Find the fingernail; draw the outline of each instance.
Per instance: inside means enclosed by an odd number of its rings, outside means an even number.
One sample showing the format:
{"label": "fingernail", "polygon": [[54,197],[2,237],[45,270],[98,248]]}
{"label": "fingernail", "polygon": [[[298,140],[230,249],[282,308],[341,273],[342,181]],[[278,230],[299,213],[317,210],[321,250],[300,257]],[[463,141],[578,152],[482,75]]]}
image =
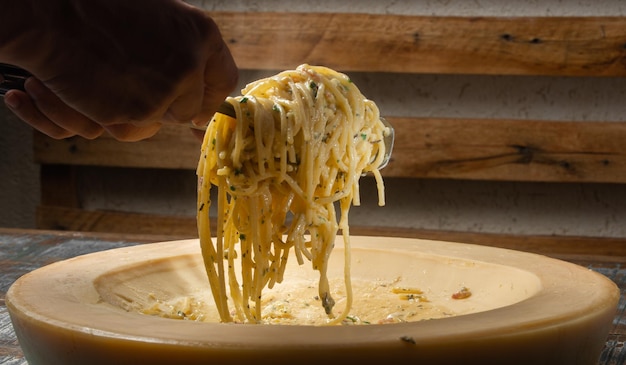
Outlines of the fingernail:
{"label": "fingernail", "polygon": [[4,97],[5,104],[7,105],[12,109],[18,109],[21,103],[19,97],[18,97],[12,93],[7,93]]}

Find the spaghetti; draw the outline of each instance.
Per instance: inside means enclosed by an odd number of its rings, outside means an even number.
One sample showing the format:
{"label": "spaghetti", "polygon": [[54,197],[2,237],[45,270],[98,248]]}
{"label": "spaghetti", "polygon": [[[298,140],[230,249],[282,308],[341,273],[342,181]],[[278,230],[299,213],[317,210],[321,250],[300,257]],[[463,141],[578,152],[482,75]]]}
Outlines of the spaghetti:
{"label": "spaghetti", "polygon": [[[379,170],[385,154],[384,136],[390,132],[380,120],[379,111],[375,103],[365,98],[347,76],[329,68],[306,65],[251,83],[244,88],[241,96],[227,98],[236,111],[237,120],[216,113],[206,130],[198,166],[198,227],[203,257],[213,296],[222,322],[262,323],[262,290],[281,282],[291,249],[300,266],[308,259],[319,273],[319,297],[331,324],[339,323],[348,315],[352,301],[350,271],[348,211],[351,205],[360,205],[359,180],[364,173],[372,173],[377,181],[379,205],[384,205],[384,186]],[[334,302],[325,270],[339,229],[345,240],[345,257],[344,278],[346,290],[346,304],[340,315],[333,314]],[[217,228],[213,240],[209,220],[210,192],[212,186],[217,187]],[[229,307],[229,294],[234,308]]]}

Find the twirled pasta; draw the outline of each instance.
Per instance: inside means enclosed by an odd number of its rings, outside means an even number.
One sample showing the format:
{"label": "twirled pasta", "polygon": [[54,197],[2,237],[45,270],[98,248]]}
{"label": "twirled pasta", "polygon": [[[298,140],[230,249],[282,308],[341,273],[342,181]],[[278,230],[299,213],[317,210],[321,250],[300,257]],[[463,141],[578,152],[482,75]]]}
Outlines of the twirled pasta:
{"label": "twirled pasta", "polygon": [[[319,295],[330,324],[339,323],[348,315],[352,301],[348,214],[350,205],[360,205],[359,180],[363,173],[371,172],[376,179],[379,193],[379,205],[384,205],[384,185],[378,168],[382,162],[385,152],[384,135],[390,132],[380,120],[379,111],[374,102],[365,98],[347,76],[328,68],[306,65],[251,83],[244,88],[241,96],[227,99],[235,108],[237,120],[216,113],[205,134],[198,166],[198,226],[203,256],[213,296],[223,322],[261,323],[261,299],[263,289],[282,281],[289,252],[293,249],[299,265],[310,259],[314,269],[320,272]],[[340,315],[334,316],[332,298],[326,273],[328,260],[339,228],[343,235],[346,247],[344,277],[347,295],[345,307]],[[209,220],[210,192],[211,186],[217,187],[217,231],[212,241]],[[235,272],[235,260],[240,260],[241,273]],[[234,308],[229,309],[228,292]],[[336,202],[341,216],[336,215]]]}

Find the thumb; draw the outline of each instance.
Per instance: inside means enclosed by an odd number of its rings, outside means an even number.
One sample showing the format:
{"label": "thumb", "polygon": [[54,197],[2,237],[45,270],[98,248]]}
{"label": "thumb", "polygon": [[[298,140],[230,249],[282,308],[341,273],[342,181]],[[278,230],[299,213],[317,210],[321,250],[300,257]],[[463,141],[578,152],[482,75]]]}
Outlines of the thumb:
{"label": "thumb", "polygon": [[211,55],[207,60],[203,78],[204,84],[203,97],[199,112],[193,121],[197,125],[205,125],[211,118],[219,106],[234,89],[237,85],[239,75],[237,66],[227,46],[222,42]]}
{"label": "thumb", "polygon": [[194,73],[195,74],[184,81],[180,92],[170,104],[164,116],[165,121],[176,123],[187,123],[191,121],[201,112],[204,92],[204,85],[203,78]]}

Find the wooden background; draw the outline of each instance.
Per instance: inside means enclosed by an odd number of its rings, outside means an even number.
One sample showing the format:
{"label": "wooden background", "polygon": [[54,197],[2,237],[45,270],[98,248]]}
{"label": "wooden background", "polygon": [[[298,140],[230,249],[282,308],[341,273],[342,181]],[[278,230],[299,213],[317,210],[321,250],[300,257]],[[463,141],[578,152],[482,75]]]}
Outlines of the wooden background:
{"label": "wooden background", "polygon": [[[603,77],[621,78],[626,75],[626,19],[622,17],[449,17],[353,14],[290,13],[212,12],[240,68],[275,70],[293,68],[302,63],[321,64],[343,71],[395,73]],[[416,179],[464,179],[490,181],[601,183],[626,183],[626,123],[620,121],[522,120],[515,119],[435,118],[388,115],[397,135],[391,161],[382,176]],[[38,214],[38,227],[48,229],[137,231],[139,224],[157,233],[186,232],[191,235],[196,231],[194,217],[171,217],[155,214],[151,217],[133,212],[88,211],[83,209],[76,180],[82,166],[115,166],[142,169],[148,168],[194,170],[199,152],[199,142],[183,127],[165,126],[154,138],[133,144],[122,143],[106,137],[91,141],[75,138],[59,141],[37,134],[35,138],[35,158],[42,166],[42,201]]]}

